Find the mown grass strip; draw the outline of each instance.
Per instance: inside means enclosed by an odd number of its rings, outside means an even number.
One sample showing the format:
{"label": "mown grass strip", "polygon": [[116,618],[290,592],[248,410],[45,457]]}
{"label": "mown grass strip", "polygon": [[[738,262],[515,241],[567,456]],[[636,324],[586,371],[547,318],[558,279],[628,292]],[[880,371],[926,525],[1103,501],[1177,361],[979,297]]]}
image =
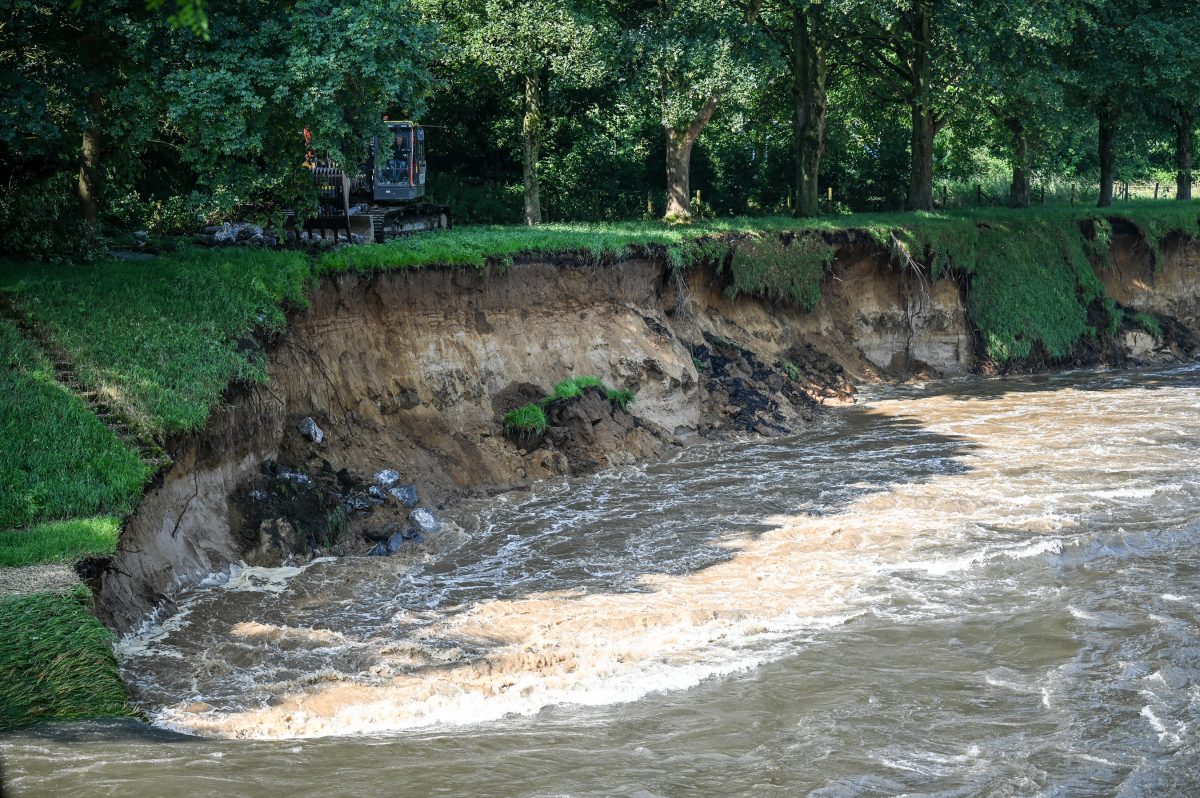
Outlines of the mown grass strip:
{"label": "mown grass strip", "polygon": [[97,516],[89,518],[80,518],[42,523],[26,529],[0,532],[0,567],[17,567],[47,563],[71,563],[85,557],[109,555],[115,552],[120,530],[120,519],[114,516]]}
{"label": "mown grass strip", "polygon": [[14,728],[37,722],[113,716],[128,716],[132,714],[111,647],[113,636],[90,612],[90,593],[82,586],[65,595],[45,593],[0,599],[0,680],[0,729]]}
{"label": "mown grass strip", "polygon": [[150,473],[135,451],[130,450],[74,393],[58,382],[50,362],[34,344],[23,338],[13,324],[0,318],[0,530],[21,528],[58,518],[106,514],[123,515],[133,510]]}

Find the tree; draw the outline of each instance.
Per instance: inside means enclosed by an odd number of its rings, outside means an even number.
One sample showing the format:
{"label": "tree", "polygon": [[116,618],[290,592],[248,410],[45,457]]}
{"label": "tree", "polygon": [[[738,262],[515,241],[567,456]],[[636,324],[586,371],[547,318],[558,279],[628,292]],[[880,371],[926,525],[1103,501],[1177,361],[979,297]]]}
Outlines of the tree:
{"label": "tree", "polygon": [[1030,175],[1038,151],[1045,151],[1061,129],[1066,102],[1057,54],[1069,41],[1071,15],[1079,6],[1071,0],[1046,0],[1025,4],[1013,4],[997,0],[975,3],[971,11],[972,21],[962,36],[964,50],[978,67],[967,73],[974,94],[979,97],[994,121],[1002,138],[1001,147],[1008,150],[1012,174],[1009,193],[1009,206],[1018,208],[1029,207],[1031,194]]}
{"label": "tree", "polygon": [[637,26],[627,32],[636,88],[657,97],[665,139],[666,183],[666,219],[690,220],[692,150],[700,134],[711,121],[722,98],[744,95],[753,89],[756,77],[755,62],[765,56],[753,28],[762,0],[753,0],[745,7],[728,0],[665,0],[637,10],[633,16]]}
{"label": "tree", "polygon": [[793,184],[796,201],[793,212],[801,217],[819,215],[819,179],[821,163],[825,150],[828,109],[827,90],[829,80],[834,71],[830,58],[842,45],[836,41],[837,32],[850,23],[838,5],[814,0],[785,0],[779,3],[766,2],[758,16],[759,23],[781,51],[789,72],[792,126]]}
{"label": "tree", "polygon": [[520,95],[522,148],[524,222],[530,226],[542,222],[538,169],[545,126],[545,98],[551,83],[581,86],[597,83],[606,72],[601,24],[567,0],[486,0],[482,2],[439,3],[426,0],[425,12],[442,23],[443,31],[456,45],[454,59],[472,61],[492,70],[501,80],[515,82]]}
{"label": "tree", "polygon": [[1146,88],[1146,109],[1151,118],[1168,123],[1172,131],[1176,172],[1176,200],[1189,200],[1192,194],[1193,133],[1200,110],[1200,9],[1193,3],[1175,0],[1151,4],[1139,16],[1139,23],[1133,32],[1140,39],[1136,47],[1143,52],[1141,84]]}
{"label": "tree", "polygon": [[956,0],[902,0],[897,3],[880,6],[858,5],[858,17],[863,22],[858,61],[860,67],[892,83],[907,100],[911,121],[909,185],[906,206],[909,210],[933,210],[933,188],[934,139],[951,117],[960,87],[973,65],[962,57],[959,38],[967,26],[965,22],[970,5]]}
{"label": "tree", "polygon": [[167,101],[167,132],[180,140],[183,163],[194,170],[202,187],[228,194],[230,204],[250,204],[268,211],[286,205],[304,210],[314,204],[314,188],[301,168],[306,148],[301,132],[308,128],[316,148],[336,161],[351,167],[363,161],[370,136],[383,133],[383,116],[419,114],[433,83],[424,60],[434,45],[434,28],[420,21],[410,0],[342,0],[334,5],[318,0],[234,0],[208,12],[212,41],[203,41],[183,32],[176,33],[161,87]]}

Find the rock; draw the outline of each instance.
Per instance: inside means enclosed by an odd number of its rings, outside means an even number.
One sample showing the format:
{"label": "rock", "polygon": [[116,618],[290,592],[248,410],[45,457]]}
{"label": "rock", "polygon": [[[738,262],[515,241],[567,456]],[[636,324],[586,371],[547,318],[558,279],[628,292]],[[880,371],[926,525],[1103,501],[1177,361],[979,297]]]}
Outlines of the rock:
{"label": "rock", "polygon": [[384,488],[389,488],[396,484],[400,479],[400,475],[397,471],[390,469],[385,469],[375,473],[374,480],[376,484]]}
{"label": "rock", "polygon": [[148,231],[140,230],[142,231],[136,231],[132,234],[135,239],[141,242],[147,241],[150,237]]}
{"label": "rock", "polygon": [[375,500],[375,503],[381,504],[387,501],[387,494],[383,489],[376,485],[373,485],[368,488],[368,493],[371,498]]}
{"label": "rock", "polygon": [[235,236],[237,241],[248,241],[257,236],[261,237],[264,234],[262,228],[256,225],[250,224],[238,225]]}
{"label": "rock", "polygon": [[431,534],[438,532],[441,528],[440,523],[430,510],[424,508],[420,508],[415,510],[410,514],[409,519],[420,533]]}
{"label": "rock", "polygon": [[408,509],[412,509],[417,505],[419,500],[415,486],[411,485],[402,485],[389,488],[386,492]]}
{"label": "rock", "polygon": [[312,486],[313,480],[308,476],[299,472],[292,471],[284,469],[280,469],[276,474],[277,478],[290,483],[305,486]]}
{"label": "rock", "polygon": [[253,540],[253,545],[247,548],[243,555],[246,562],[252,565],[267,567],[280,567],[290,555],[304,552],[307,548],[307,542],[303,534],[296,529],[286,518],[279,517],[262,521]]}
{"label": "rock", "polygon": [[367,556],[386,556],[390,553],[386,543],[377,543],[367,551]]}
{"label": "rock", "polygon": [[259,502],[267,500],[268,496],[265,491],[256,488],[249,491],[249,497],[254,500]]}
{"label": "rock", "polygon": [[399,551],[399,550],[405,541],[402,531],[396,531],[390,535],[385,545],[388,554],[394,554]]}
{"label": "rock", "polygon": [[297,428],[301,435],[313,443],[319,444],[323,442],[324,437],[324,433],[312,417],[305,417],[299,424]]}
{"label": "rock", "polygon": [[343,507],[347,513],[364,512],[368,512],[375,506],[373,502],[365,498],[357,496],[345,496],[342,501]]}

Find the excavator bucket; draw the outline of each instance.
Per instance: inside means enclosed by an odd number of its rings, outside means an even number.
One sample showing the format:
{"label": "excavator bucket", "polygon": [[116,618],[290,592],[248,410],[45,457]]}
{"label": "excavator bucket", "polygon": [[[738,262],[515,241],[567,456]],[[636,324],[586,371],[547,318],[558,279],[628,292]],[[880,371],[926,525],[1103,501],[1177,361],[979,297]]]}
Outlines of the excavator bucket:
{"label": "excavator bucket", "polygon": [[303,225],[304,232],[328,240],[345,240],[352,243],[372,242],[375,238],[371,216],[350,205],[350,178],[337,166],[313,166],[313,178],[318,190],[319,214],[315,217],[306,219]]}

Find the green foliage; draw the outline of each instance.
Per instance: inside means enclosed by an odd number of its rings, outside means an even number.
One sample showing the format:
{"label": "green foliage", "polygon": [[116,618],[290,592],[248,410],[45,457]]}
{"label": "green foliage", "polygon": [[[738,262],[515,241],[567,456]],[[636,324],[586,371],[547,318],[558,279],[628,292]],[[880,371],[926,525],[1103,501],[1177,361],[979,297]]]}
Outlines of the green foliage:
{"label": "green foliage", "polygon": [[114,637],[89,611],[91,594],[81,586],[66,595],[44,593],[0,599],[0,627],[5,631],[0,637],[0,731],[40,722],[111,716],[128,716],[132,714],[111,647]]}
{"label": "green foliage", "polygon": [[1157,339],[1162,340],[1163,332],[1161,322],[1153,316],[1144,312],[1137,312],[1132,315],[1131,319],[1135,324],[1148,333],[1152,335]]}
{"label": "green foliage", "polygon": [[11,293],[13,301],[65,351],[85,386],[122,411],[143,433],[155,435],[201,427],[232,381],[259,382],[266,380],[265,358],[251,338],[257,330],[278,331],[284,326],[283,302],[304,304],[311,266],[303,254],[237,249],[206,251],[189,250],[147,261],[105,261],[88,268],[17,263],[0,264],[0,291]]}
{"label": "green foliage", "polygon": [[546,406],[553,402],[577,398],[582,395],[583,389],[591,387],[604,388],[602,381],[594,376],[581,376],[565,380],[555,385],[550,395],[541,400],[541,406]]}
{"label": "green foliage", "polygon": [[547,428],[548,422],[543,408],[537,404],[529,404],[513,410],[506,414],[503,419],[503,426],[507,432],[523,434],[540,434]]}
{"label": "green foliage", "polygon": [[629,406],[635,400],[635,392],[628,389],[614,389],[605,387],[604,392],[609,401],[619,406],[621,410],[627,411]]}
{"label": "green foliage", "polygon": [[0,567],[15,567],[49,563],[72,563],[85,557],[109,555],[115,553],[120,529],[120,519],[111,516],[92,517],[42,523],[22,531],[0,531]]}
{"label": "green foliage", "polygon": [[1088,308],[1096,301],[1104,299],[1103,288],[1091,268],[1077,224],[1034,219],[991,226],[981,231],[973,267],[965,271],[972,276],[967,297],[968,313],[982,337],[987,355],[1000,365],[1029,357],[1038,343],[1051,359],[1065,359],[1082,336],[1096,332],[1088,325]]}
{"label": "green foliage", "polygon": [[122,515],[132,510],[150,473],[135,453],[127,448],[90,410],[81,399],[58,381],[48,359],[7,320],[0,319],[0,466],[0,530],[20,528],[51,519],[107,513]]}
{"label": "green foliage", "polygon": [[369,136],[384,133],[382,117],[390,112],[417,115],[432,85],[426,58],[435,51],[432,27],[422,22],[410,0],[345,0],[332,4],[318,1],[216,4],[207,13],[213,42],[177,36],[177,51],[168,61],[161,84],[171,127],[186,143],[179,154],[207,189],[227,188],[240,204],[271,212],[285,203],[307,212],[315,199],[310,177],[300,167],[307,154],[301,131],[311,131],[314,150],[352,169],[362,161]]}
{"label": "green foliage", "polygon": [[728,291],[731,299],[742,293],[778,300],[787,300],[807,311],[812,310],[820,300],[822,279],[825,271],[833,262],[835,249],[818,234],[795,235],[789,239],[772,236],[743,240],[735,248],[731,264],[732,284]]}

